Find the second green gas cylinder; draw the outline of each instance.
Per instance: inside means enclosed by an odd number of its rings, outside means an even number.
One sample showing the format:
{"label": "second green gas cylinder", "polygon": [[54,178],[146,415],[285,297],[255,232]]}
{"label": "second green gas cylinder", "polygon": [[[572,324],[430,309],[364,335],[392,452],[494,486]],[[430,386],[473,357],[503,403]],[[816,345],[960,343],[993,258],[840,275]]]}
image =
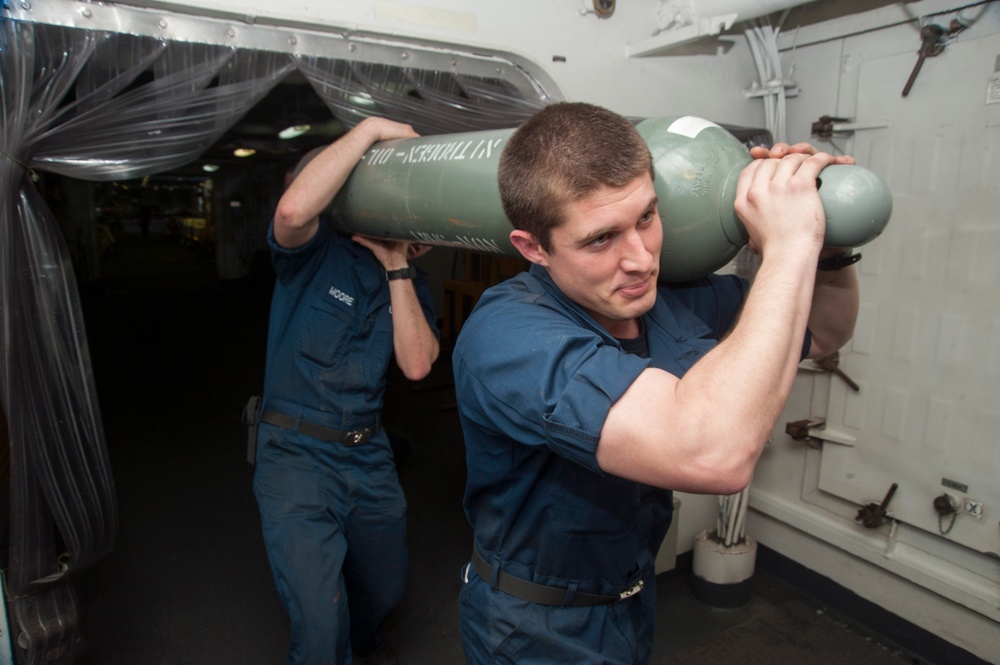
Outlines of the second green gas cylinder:
{"label": "second green gas cylinder", "polygon": [[[496,179],[500,155],[514,128],[386,141],[374,145],[363,157],[331,206],[336,227],[344,232],[514,256],[520,255],[508,240],[512,229],[502,209]],[[702,276],[725,266],[749,240],[733,208],[738,174],[751,160],[747,149],[727,130],[701,118],[686,116],[646,119],[635,125],[651,150],[656,176],[654,181],[664,233],[661,255],[661,279],[679,281]],[[881,177],[863,167],[832,165],[821,171],[819,193],[827,217],[826,246],[856,247],[871,241],[883,231],[891,215],[892,196]]]}

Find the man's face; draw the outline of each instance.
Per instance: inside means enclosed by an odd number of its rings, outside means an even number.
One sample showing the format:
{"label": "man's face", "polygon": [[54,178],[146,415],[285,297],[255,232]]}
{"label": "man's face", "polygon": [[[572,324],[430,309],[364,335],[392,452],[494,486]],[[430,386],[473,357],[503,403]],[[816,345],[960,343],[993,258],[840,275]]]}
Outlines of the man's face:
{"label": "man's face", "polygon": [[538,263],[546,267],[553,280],[564,293],[589,313],[615,337],[628,338],[638,335],[636,318],[651,309],[655,301],[660,252],[663,237],[661,223],[657,210],[657,199],[651,178],[647,173],[621,188],[603,188],[585,198],[566,205],[566,222],[552,230],[550,253],[538,247]]}

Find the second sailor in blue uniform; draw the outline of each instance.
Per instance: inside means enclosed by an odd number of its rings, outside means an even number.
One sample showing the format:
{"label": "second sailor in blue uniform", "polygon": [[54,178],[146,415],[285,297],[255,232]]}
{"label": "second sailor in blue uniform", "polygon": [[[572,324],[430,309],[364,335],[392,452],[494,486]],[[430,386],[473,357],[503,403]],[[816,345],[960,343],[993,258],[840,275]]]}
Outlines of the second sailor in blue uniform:
{"label": "second sailor in blue uniform", "polygon": [[392,357],[408,379],[418,380],[427,375],[440,350],[430,291],[422,275],[407,262],[423,250],[408,243],[338,235],[322,216],[363,154],[377,141],[416,136],[411,126],[371,117],[307,161],[280,200],[268,238],[276,275],[269,330],[264,392],[260,412],[254,488],[260,510],[265,543],[276,585],[291,621],[288,665],[349,664],[356,653],[365,662],[396,662],[380,630],[385,619],[403,597],[407,575],[406,502],[397,477],[391,445],[379,419]]}

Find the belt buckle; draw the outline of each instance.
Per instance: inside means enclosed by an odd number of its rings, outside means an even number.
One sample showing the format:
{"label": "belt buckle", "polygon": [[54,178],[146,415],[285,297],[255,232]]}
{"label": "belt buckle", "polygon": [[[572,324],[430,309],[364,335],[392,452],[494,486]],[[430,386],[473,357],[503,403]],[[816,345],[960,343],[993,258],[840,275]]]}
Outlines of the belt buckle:
{"label": "belt buckle", "polygon": [[629,587],[623,590],[619,595],[619,600],[623,600],[639,593],[643,589],[644,585],[644,581],[641,579],[636,582],[636,583]]}
{"label": "belt buckle", "polygon": [[359,430],[355,430],[347,433],[344,438],[344,443],[349,446],[361,445],[369,439],[372,433],[370,428],[367,428]]}

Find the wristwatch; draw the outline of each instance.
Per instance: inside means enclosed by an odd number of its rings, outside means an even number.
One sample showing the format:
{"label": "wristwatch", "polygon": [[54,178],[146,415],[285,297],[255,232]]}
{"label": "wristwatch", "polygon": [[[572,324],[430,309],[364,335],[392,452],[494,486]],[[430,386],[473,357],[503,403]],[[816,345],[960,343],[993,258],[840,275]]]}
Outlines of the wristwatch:
{"label": "wristwatch", "polygon": [[862,257],[860,253],[853,253],[853,249],[847,249],[844,253],[823,259],[818,262],[818,270],[823,271],[836,271],[853,264],[859,261]]}
{"label": "wristwatch", "polygon": [[411,279],[415,277],[417,273],[415,268],[411,266],[408,266],[402,269],[385,271],[387,281],[399,280],[400,279]]}

